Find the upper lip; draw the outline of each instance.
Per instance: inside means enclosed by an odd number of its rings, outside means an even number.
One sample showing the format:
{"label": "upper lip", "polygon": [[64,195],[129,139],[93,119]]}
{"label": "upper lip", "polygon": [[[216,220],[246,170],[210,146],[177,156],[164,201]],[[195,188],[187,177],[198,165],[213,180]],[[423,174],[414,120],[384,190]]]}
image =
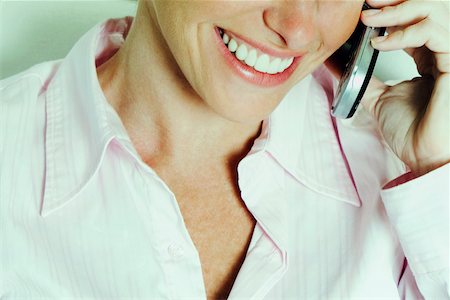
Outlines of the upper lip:
{"label": "upper lip", "polygon": [[249,39],[236,33],[224,28],[218,27],[220,31],[221,30],[225,33],[232,38],[236,38],[237,40],[241,40],[245,43],[252,47],[261,51],[262,52],[267,54],[271,56],[282,58],[282,59],[296,57],[300,57],[304,55],[304,53],[301,53],[297,51],[291,51],[287,49],[285,50],[278,50]]}

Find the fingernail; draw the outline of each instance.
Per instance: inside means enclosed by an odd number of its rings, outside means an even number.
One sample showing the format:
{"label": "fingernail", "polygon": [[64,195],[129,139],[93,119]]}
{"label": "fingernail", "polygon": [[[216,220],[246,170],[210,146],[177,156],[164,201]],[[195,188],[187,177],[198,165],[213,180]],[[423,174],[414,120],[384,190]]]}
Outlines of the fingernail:
{"label": "fingernail", "polygon": [[382,11],[379,9],[368,9],[370,10],[364,10],[363,13],[365,16],[373,16],[380,13]]}
{"label": "fingernail", "polygon": [[388,36],[379,36],[374,38],[372,38],[371,41],[374,45],[375,44],[380,43],[386,40]]}

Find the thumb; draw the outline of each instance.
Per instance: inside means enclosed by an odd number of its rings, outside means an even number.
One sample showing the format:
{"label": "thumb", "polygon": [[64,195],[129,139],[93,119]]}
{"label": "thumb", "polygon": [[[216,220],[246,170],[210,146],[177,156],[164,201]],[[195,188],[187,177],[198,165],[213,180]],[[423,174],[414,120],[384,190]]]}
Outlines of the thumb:
{"label": "thumb", "polygon": [[381,96],[386,90],[388,86],[384,83],[374,76],[372,76],[370,80],[366,90],[360,102],[363,107],[372,115],[377,119],[378,119],[377,113],[376,110],[376,105]]}

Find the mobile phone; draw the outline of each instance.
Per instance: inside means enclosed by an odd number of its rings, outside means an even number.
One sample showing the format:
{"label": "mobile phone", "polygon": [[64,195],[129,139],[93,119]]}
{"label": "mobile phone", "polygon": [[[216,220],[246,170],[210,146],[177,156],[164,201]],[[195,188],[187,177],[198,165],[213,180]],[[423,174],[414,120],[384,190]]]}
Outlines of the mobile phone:
{"label": "mobile phone", "polygon": [[[342,47],[333,54],[332,60],[342,72],[339,84],[333,100],[331,113],[334,117],[341,118],[348,118],[352,117],[358,106],[365,92],[373,72],[379,51],[372,47],[370,41],[373,37],[380,36],[385,34],[385,28],[379,28],[367,27],[360,20],[352,35]],[[366,3],[362,10],[370,8]]]}

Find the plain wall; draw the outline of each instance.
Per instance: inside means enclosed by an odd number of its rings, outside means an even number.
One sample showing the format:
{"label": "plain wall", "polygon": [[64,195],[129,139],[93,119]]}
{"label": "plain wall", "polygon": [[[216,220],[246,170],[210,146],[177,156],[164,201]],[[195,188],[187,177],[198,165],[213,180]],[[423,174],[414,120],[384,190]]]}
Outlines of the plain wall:
{"label": "plain wall", "polygon": [[0,78],[4,78],[26,69],[34,64],[45,61],[63,58],[82,35],[98,23],[107,19],[126,16],[135,14],[136,1],[121,0],[111,1],[33,1],[8,1],[0,0]]}
{"label": "plain wall", "polygon": [[[80,37],[94,25],[109,18],[134,15],[137,1],[129,0],[81,1],[67,1],[63,0],[55,1],[24,1],[0,0],[0,79],[4,78],[24,70],[37,63],[64,57]],[[383,80],[400,80],[407,79],[417,76],[416,68],[411,58],[401,51],[397,51],[381,54],[375,70],[376,76]]]}

